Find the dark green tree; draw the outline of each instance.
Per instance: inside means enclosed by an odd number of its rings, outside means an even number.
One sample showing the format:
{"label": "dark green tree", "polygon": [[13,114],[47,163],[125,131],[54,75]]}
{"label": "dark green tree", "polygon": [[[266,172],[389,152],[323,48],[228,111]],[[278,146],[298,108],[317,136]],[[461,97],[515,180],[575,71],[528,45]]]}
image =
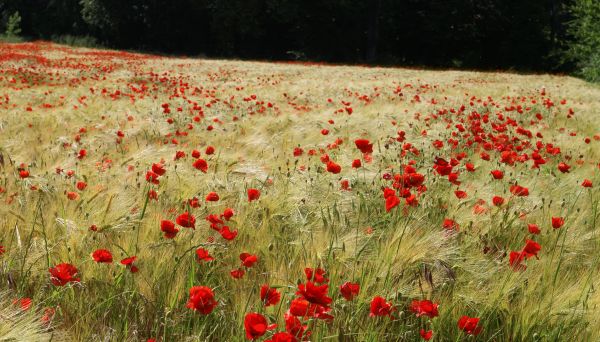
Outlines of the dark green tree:
{"label": "dark green tree", "polygon": [[571,9],[573,19],[569,24],[568,31],[572,36],[572,40],[568,42],[567,58],[576,64],[578,74],[582,76],[586,79],[593,82],[600,82],[600,1],[594,0],[576,0]]}

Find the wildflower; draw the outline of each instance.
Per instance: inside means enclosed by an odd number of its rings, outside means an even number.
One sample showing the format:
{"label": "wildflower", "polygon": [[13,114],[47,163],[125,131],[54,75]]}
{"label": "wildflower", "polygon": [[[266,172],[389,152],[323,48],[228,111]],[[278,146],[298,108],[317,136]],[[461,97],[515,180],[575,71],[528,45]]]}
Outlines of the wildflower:
{"label": "wildflower", "polygon": [[424,329],[420,329],[420,335],[423,339],[427,341],[430,340],[433,334],[433,332],[432,330],[426,331]]}
{"label": "wildflower", "polygon": [[246,338],[249,340],[254,340],[264,335],[267,332],[265,331],[274,329],[277,325],[268,325],[266,318],[262,315],[258,313],[248,313],[245,317],[244,321],[244,325],[246,333]]}
{"label": "wildflower", "polygon": [[176,223],[182,227],[195,229],[195,221],[196,221],[195,217],[188,212],[184,212],[183,214],[179,215],[176,219]]}
{"label": "wildflower", "polygon": [[332,161],[329,161],[326,166],[327,171],[334,174],[339,174],[341,171],[341,166]]}
{"label": "wildflower", "polygon": [[343,297],[347,300],[349,301],[354,299],[359,293],[360,289],[360,285],[358,283],[344,282],[340,287],[340,292]]}
{"label": "wildflower", "polygon": [[139,269],[138,268],[138,267],[133,264],[137,258],[136,256],[132,256],[121,260],[120,262],[123,266],[124,264],[128,270],[132,273],[137,273]]}
{"label": "wildflower", "polygon": [[459,329],[463,330],[466,334],[475,336],[478,335],[481,331],[481,327],[478,326],[479,321],[480,319],[478,318],[466,316],[462,316],[458,321],[458,325]]}
{"label": "wildflower", "polygon": [[552,227],[555,229],[557,229],[563,226],[564,222],[564,218],[560,217],[552,217],[551,219]]}
{"label": "wildflower", "polygon": [[241,253],[239,257],[242,262],[242,265],[248,268],[252,267],[258,260],[258,256],[247,253]]}
{"label": "wildflower", "polygon": [[414,299],[411,304],[410,309],[418,317],[422,316],[426,316],[432,318],[438,316],[438,305],[428,300],[424,300],[420,301]]}
{"label": "wildflower", "polygon": [[373,145],[369,140],[365,139],[359,139],[355,140],[355,142],[356,147],[363,153],[372,153],[373,151]]}
{"label": "wildflower", "polygon": [[260,295],[261,301],[265,304],[263,305],[267,306],[275,305],[280,301],[281,295],[275,288],[271,288],[267,285],[266,284],[261,286]]}
{"label": "wildflower", "polygon": [[210,314],[217,305],[214,295],[213,291],[209,288],[205,286],[195,286],[189,289],[189,299],[186,305],[186,307],[199,312],[205,315]]}
{"label": "wildflower", "polygon": [[206,173],[208,170],[208,166],[207,162],[203,159],[198,159],[193,163],[193,167],[199,170],[204,173]]}
{"label": "wildflower", "polygon": [[387,302],[386,302],[385,298],[378,296],[377,296],[372,299],[370,306],[370,315],[371,317],[380,316],[388,316],[392,317],[391,314],[393,312],[394,308],[393,308],[391,303]]}
{"label": "wildflower", "polygon": [[112,255],[109,250],[103,249],[98,249],[92,253],[92,257],[96,263],[112,263],[113,259]]}
{"label": "wildflower", "polygon": [[81,278],[77,278],[78,272],[77,268],[71,264],[67,263],[62,263],[55,266],[56,267],[49,268],[49,272],[51,276],[52,283],[56,286],[63,286],[70,282],[79,282]]}
{"label": "wildflower", "polygon": [[196,253],[197,260],[200,262],[201,261],[208,262],[214,260],[214,256],[213,258],[206,249],[202,248],[198,248],[195,253]]}
{"label": "wildflower", "polygon": [[503,179],[504,173],[502,171],[498,170],[494,170],[490,172],[492,175],[494,179],[499,180]]}
{"label": "wildflower", "polygon": [[258,200],[260,196],[260,191],[257,189],[251,188],[247,190],[248,201],[250,202],[256,200]]}
{"label": "wildflower", "polygon": [[205,197],[206,201],[218,201],[219,199],[219,195],[215,192],[211,192]]}
{"label": "wildflower", "polygon": [[164,234],[165,238],[171,239],[175,237],[179,231],[179,229],[175,227],[175,225],[172,221],[166,220],[162,220],[161,223],[161,231],[165,233]]}

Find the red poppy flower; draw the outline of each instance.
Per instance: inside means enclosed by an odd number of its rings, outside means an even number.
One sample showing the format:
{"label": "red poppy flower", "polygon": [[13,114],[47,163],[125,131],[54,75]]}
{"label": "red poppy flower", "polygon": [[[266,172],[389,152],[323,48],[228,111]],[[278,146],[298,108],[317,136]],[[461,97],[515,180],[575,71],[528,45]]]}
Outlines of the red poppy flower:
{"label": "red poppy flower", "polygon": [[109,250],[103,249],[98,249],[92,253],[92,257],[96,263],[112,263],[113,259],[112,255]]}
{"label": "red poppy flower", "polygon": [[133,264],[137,258],[136,256],[132,256],[121,260],[120,262],[121,264],[126,266],[127,270],[128,268],[131,273],[137,273],[139,269]]}
{"label": "red poppy flower", "polygon": [[513,195],[522,197],[524,196],[528,196],[529,194],[528,188],[517,185],[514,185],[510,186],[510,191]]}
{"label": "red poppy flower", "polygon": [[528,231],[532,234],[537,234],[541,233],[541,231],[537,225],[533,224],[528,224]]}
{"label": "red poppy flower", "polygon": [[396,195],[396,191],[393,189],[387,187],[383,189],[383,195],[385,199]]}
{"label": "red poppy flower", "polygon": [[29,171],[25,170],[20,170],[19,173],[19,177],[23,179],[28,178],[30,175]]}
{"label": "red poppy flower", "polygon": [[535,256],[537,259],[537,254],[541,249],[541,245],[538,243],[532,240],[526,239],[526,244],[522,251],[522,252],[526,258],[530,258]]}
{"label": "red poppy flower", "polygon": [[468,195],[467,194],[465,191],[457,190],[453,193],[455,193],[455,195],[458,199],[462,199],[467,198]]}
{"label": "red poppy flower", "polygon": [[203,159],[198,159],[194,161],[193,166],[195,168],[205,173],[208,171],[208,166],[207,162]]}
{"label": "red poppy flower", "polygon": [[263,305],[267,306],[275,305],[280,301],[281,295],[275,288],[271,288],[267,285],[266,284],[261,286],[260,295],[261,301],[265,304]]}
{"label": "red poppy flower", "polygon": [[205,197],[206,201],[218,201],[219,199],[219,195],[215,192],[211,192]]}
{"label": "red poppy flower", "polygon": [[62,263],[55,266],[56,267],[49,268],[49,272],[51,276],[52,283],[56,286],[63,286],[70,282],[79,282],[81,278],[77,278],[78,271],[76,267],[68,263]]}
{"label": "red poppy flower", "polygon": [[214,256],[213,258],[206,249],[202,248],[198,248],[196,251],[197,260],[199,261],[203,261],[208,262],[214,260]]}
{"label": "red poppy flower", "polygon": [[85,149],[81,149],[78,153],[78,154],[77,158],[81,160],[82,159],[86,157],[87,155],[87,151]]}
{"label": "red poppy flower", "polygon": [[188,212],[184,212],[183,214],[179,215],[176,219],[176,223],[182,227],[195,229],[195,221],[196,221],[195,217]]}
{"label": "red poppy flower", "polygon": [[197,208],[200,207],[200,202],[198,198],[197,197],[193,197],[193,198],[188,200],[188,204],[193,208]]}
{"label": "red poppy flower", "polygon": [[13,301],[13,304],[19,304],[21,310],[25,311],[30,309],[32,304],[32,302],[31,298],[26,297],[24,298],[17,299]]}
{"label": "red poppy flower", "polygon": [[210,155],[214,154],[215,150],[216,149],[212,146],[207,146],[207,148],[205,150],[205,154]]}
{"label": "red poppy flower", "polygon": [[155,184],[159,184],[160,183],[158,177],[159,179],[159,175],[155,173],[152,171],[147,171],[146,176],[146,180],[151,183]]}
{"label": "red poppy flower", "polygon": [[370,315],[371,317],[380,316],[390,316],[394,309],[391,303],[386,302],[385,298],[378,296],[377,296],[372,299],[370,306]]}
{"label": "red poppy flower", "polygon": [[505,199],[499,196],[494,196],[492,200],[493,204],[496,206],[500,206],[504,203]]}
{"label": "red poppy flower", "polygon": [[438,305],[428,300],[424,300],[420,301],[414,299],[411,304],[410,309],[413,313],[415,313],[417,317],[424,316],[428,317],[433,318],[438,316]]}
{"label": "red poppy flower", "polygon": [[230,232],[230,228],[227,226],[223,226],[219,232],[222,237],[226,240],[232,240],[237,236],[238,232],[237,230],[231,231]]}
{"label": "red poppy flower", "polygon": [[503,179],[503,175],[504,175],[502,171],[498,170],[492,170],[491,173],[494,179],[498,180]]}
{"label": "red poppy flower", "polygon": [[306,277],[307,280],[319,284],[321,284],[329,282],[329,279],[325,277],[326,273],[326,271],[320,268],[312,269],[314,268],[305,268],[304,270]]}
{"label": "red poppy flower", "polygon": [[284,315],[286,331],[290,334],[295,338],[294,342],[301,341],[309,338],[310,334],[307,330],[307,325],[303,325],[299,319],[293,315],[289,313],[285,313]]}
{"label": "red poppy flower", "polygon": [[257,189],[251,188],[247,190],[248,201],[250,202],[256,200],[258,200],[260,196],[260,191]]}
{"label": "red poppy flower", "polygon": [[214,298],[214,294],[212,290],[208,287],[204,286],[195,286],[189,289],[190,296],[188,301],[186,307],[199,312],[205,315],[210,314],[216,306],[218,304]]}
{"label": "red poppy flower", "polygon": [[458,231],[459,230],[459,226],[455,221],[451,219],[445,218],[442,225],[443,227],[444,228],[448,230],[454,230]]}
{"label": "red poppy flower", "polygon": [[194,149],[192,152],[192,154],[191,154],[193,158],[197,158],[196,159],[200,157],[201,155],[200,151]]}
{"label": "red poppy flower", "polygon": [[524,261],[525,255],[521,252],[511,251],[509,255],[509,265],[516,271],[524,271],[526,268],[526,266],[522,264],[523,259]]}
{"label": "red poppy flower", "polygon": [[82,191],[86,189],[87,185],[88,184],[82,181],[80,181],[76,183],[76,186],[78,190]]}
{"label": "red poppy flower", "polygon": [[355,140],[355,142],[356,147],[363,153],[372,153],[373,151],[373,145],[369,140],[365,139],[359,139]]}
{"label": "red poppy flower", "polygon": [[248,253],[241,253],[239,257],[242,262],[242,265],[248,268],[252,267],[258,260],[258,258],[256,255],[252,255]]}
{"label": "red poppy flower", "polygon": [[275,324],[271,325],[268,325],[266,318],[262,315],[258,313],[248,313],[245,317],[244,321],[244,325],[246,333],[246,338],[249,340],[254,340],[264,335],[267,330],[273,330],[276,326]]}
{"label": "red poppy flower", "polygon": [[346,179],[340,181],[340,187],[342,190],[349,191],[351,190],[350,187],[349,181]]}
{"label": "red poppy flower", "polygon": [[335,174],[339,174],[341,171],[341,166],[332,161],[328,161],[326,166],[326,170],[331,173]]}
{"label": "red poppy flower", "polygon": [[294,157],[298,157],[302,155],[304,151],[303,150],[303,149],[299,147],[295,147],[293,151],[293,153]]}
{"label": "red poppy flower", "polygon": [[570,166],[563,162],[561,162],[558,164],[558,168],[560,172],[564,173],[568,173],[570,168]]}
{"label": "red poppy flower", "polygon": [[155,163],[153,164],[152,165],[152,172],[153,172],[159,176],[161,176],[165,174],[166,172],[166,168],[165,170],[164,165]]}
{"label": "red poppy flower", "polygon": [[227,220],[227,221],[231,219],[231,217],[233,217],[235,213],[232,208],[226,208],[221,216]]}
{"label": "red poppy flower", "polygon": [[217,230],[221,230],[221,226],[224,222],[216,215],[214,214],[210,214],[205,218],[210,224],[211,228]]}
{"label": "red poppy flower", "polygon": [[582,184],[583,187],[590,188],[592,187],[592,181],[588,179],[585,179]]}
{"label": "red poppy flower", "polygon": [[175,227],[175,225],[172,221],[166,220],[162,220],[161,223],[161,231],[165,233],[164,234],[165,238],[171,239],[175,237],[179,231],[179,229]]}
{"label": "red poppy flower", "polygon": [[294,342],[298,341],[295,336],[287,332],[277,332],[271,337],[272,338],[265,341],[266,342]]}
{"label": "red poppy flower", "polygon": [[327,309],[332,301],[332,299],[327,296],[328,290],[328,285],[326,284],[318,286],[308,280],[305,284],[299,284],[296,294],[300,296],[311,303],[316,304],[323,307],[323,308]]}
{"label": "red poppy flower", "polygon": [[360,168],[362,166],[361,161],[360,159],[355,159],[354,161],[353,159],[352,166],[354,168]]}
{"label": "red poppy flower", "polygon": [[291,301],[289,311],[291,315],[299,317],[303,317],[308,315],[310,306],[310,302],[303,298],[296,298]]}
{"label": "red poppy flower", "polygon": [[70,200],[77,200],[79,198],[79,194],[75,192],[67,192],[67,198]]}
{"label": "red poppy flower", "polygon": [[427,341],[430,340],[433,334],[433,332],[432,330],[426,331],[423,329],[420,330],[420,335],[423,339]]}
{"label": "red poppy flower", "polygon": [[40,320],[41,320],[41,322],[47,325],[51,322],[55,314],[56,309],[49,307],[51,308],[46,308],[44,311],[44,313]]}
{"label": "red poppy flower", "polygon": [[478,318],[466,316],[462,316],[458,321],[458,325],[459,329],[463,330],[466,334],[473,335],[478,335],[481,331],[481,327],[477,327],[480,319]]}
{"label": "red poppy flower", "polygon": [[563,226],[564,222],[564,218],[560,217],[552,217],[551,219],[552,227],[555,229],[557,229]]}
{"label": "red poppy flower", "polygon": [[235,279],[240,279],[244,276],[245,272],[243,269],[237,269],[230,271],[231,276]]}
{"label": "red poppy flower", "polygon": [[354,299],[359,293],[360,289],[360,285],[358,283],[344,282],[340,287],[340,292],[343,297],[347,300],[349,301]]}
{"label": "red poppy flower", "polygon": [[174,159],[175,160],[177,160],[185,157],[186,155],[184,151],[176,151],[176,153]]}
{"label": "red poppy flower", "polygon": [[385,199],[385,206],[386,212],[388,212],[395,207],[400,204],[400,200],[395,194],[391,196],[390,196]]}

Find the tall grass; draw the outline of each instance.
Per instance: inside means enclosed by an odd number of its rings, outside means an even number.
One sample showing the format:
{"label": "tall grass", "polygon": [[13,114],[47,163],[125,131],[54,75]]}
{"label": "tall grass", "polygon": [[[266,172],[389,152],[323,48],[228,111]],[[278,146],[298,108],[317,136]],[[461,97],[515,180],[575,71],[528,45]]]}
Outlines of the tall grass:
{"label": "tall grass", "polygon": [[[327,270],[334,321],[310,320],[311,340],[369,341],[420,340],[419,329],[434,330],[434,340],[451,341],[469,339],[456,325],[462,315],[481,318],[482,331],[476,340],[495,341],[599,340],[600,336],[598,277],[600,251],[598,237],[598,140],[585,144],[583,139],[597,134],[600,90],[570,77],[320,66],[183,59],[140,58],[112,53],[45,45],[19,53],[42,55],[54,62],[34,68],[30,59],[4,61],[0,92],[10,98],[0,113],[0,187],[0,243],[7,250],[0,258],[3,285],[16,297],[30,297],[37,307],[56,309],[55,324],[65,340],[137,341],[152,338],[164,341],[244,341],[244,314],[258,311],[285,329],[284,315],[308,266]],[[479,159],[480,148],[434,149],[432,141],[452,138],[446,117],[458,124],[459,116],[449,113],[433,119],[438,110],[465,107],[501,122],[495,115],[509,105],[521,105],[533,108],[521,114],[504,112],[524,126],[544,135],[542,140],[560,146],[562,153],[534,170],[529,163],[501,164],[495,151],[490,162]],[[427,187],[416,206],[385,211],[381,188],[391,184],[382,175],[397,173],[412,158]],[[467,173],[462,163],[459,188],[433,172],[434,157],[448,158],[462,150],[477,170]],[[213,288],[219,305],[206,317],[187,308],[188,289],[199,284]],[[203,219],[209,214],[221,214],[226,207],[236,211],[228,226],[240,232],[233,241],[224,241]],[[175,239],[164,239],[159,222],[189,210],[197,218],[196,229],[181,228]],[[538,257],[526,261],[527,270],[519,272],[509,265],[508,252],[521,249],[526,239],[533,239],[543,246]],[[82,281],[57,288],[51,283],[48,268],[65,261],[77,266]],[[374,296],[382,296],[396,305],[396,319],[369,317],[369,303]],[[362,136],[374,142],[373,161],[356,170],[350,167],[353,159],[362,157],[352,142]],[[408,308],[412,299],[430,299],[439,305],[439,318],[417,318]],[[255,253],[260,261],[241,279],[233,279],[228,272],[239,267],[239,253]],[[283,296],[278,305],[264,308],[258,295],[262,283],[277,287]],[[326,171],[318,156],[308,156],[307,150],[323,148],[343,169],[338,176]],[[145,181],[146,170],[163,159],[167,171],[157,187]],[[360,294],[352,301],[344,301],[337,287],[347,280],[361,284]],[[177,88],[185,88],[185,96],[203,107],[204,118],[189,131],[192,108]],[[392,141],[400,129],[421,154],[401,156],[402,144]],[[191,150],[199,149],[210,166],[206,175],[192,167]],[[89,254],[100,247],[113,252],[113,264],[96,264]],[[199,264],[195,259],[195,248],[207,248],[216,261]],[[136,254],[139,272],[133,274],[118,261]],[[514,182],[529,188],[529,197],[511,196],[509,185]],[[261,190],[261,199],[249,203],[246,192],[249,187]],[[564,216],[566,224],[558,230],[550,226],[551,216]],[[461,228],[451,232],[442,227],[444,218],[454,219]],[[498,208],[490,204],[493,195],[503,196],[508,202]],[[490,170],[504,169],[504,181],[492,180]],[[566,160],[572,167],[569,173],[559,173],[557,163]],[[532,237],[526,223],[537,223],[543,232]],[[18,170],[22,162],[32,176],[21,180]],[[203,201],[211,190],[221,195],[218,202]],[[453,192],[458,188],[469,193],[466,199],[457,199]],[[545,120],[530,127],[529,123],[539,111]],[[144,84],[150,89],[143,96],[131,90]],[[190,208],[187,199],[200,198],[200,208]],[[351,191],[340,190],[341,179],[349,179]],[[275,104],[260,113],[258,100]],[[473,211],[479,199],[486,200],[484,211]],[[306,152],[296,159],[291,152],[299,145]],[[584,177],[593,181],[594,189],[581,187]],[[148,189],[156,189],[159,200],[148,199]],[[547,96],[556,103],[549,109],[541,104]],[[185,151],[188,157],[173,161],[177,150]],[[77,191],[80,199],[68,200],[67,191]],[[217,152],[209,157],[203,150],[211,144]],[[75,188],[77,180],[89,185],[83,192]],[[336,149],[326,148],[338,138],[344,141]],[[89,155],[80,160],[75,155],[84,147]],[[118,129],[125,133],[122,143],[115,143]],[[171,114],[163,114],[162,103],[170,103]],[[352,106],[353,115],[333,111]],[[10,45],[1,45],[3,54],[16,49]],[[575,117],[567,120],[568,107],[575,109]],[[548,95],[539,95],[543,86]]]}

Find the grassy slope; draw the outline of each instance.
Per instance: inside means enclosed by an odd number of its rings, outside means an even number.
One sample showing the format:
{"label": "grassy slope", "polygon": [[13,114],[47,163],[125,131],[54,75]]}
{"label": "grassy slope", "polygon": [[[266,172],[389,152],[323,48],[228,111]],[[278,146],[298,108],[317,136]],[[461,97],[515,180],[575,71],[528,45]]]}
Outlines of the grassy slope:
{"label": "grassy slope", "polygon": [[[480,340],[600,340],[599,293],[598,193],[580,186],[585,177],[599,184],[600,141],[583,142],[599,133],[600,89],[573,78],[556,76],[263,63],[184,59],[162,59],[123,54],[88,54],[89,50],[39,44],[1,45],[0,96],[8,96],[0,104],[0,152],[5,160],[0,170],[0,241],[7,251],[0,259],[3,282],[16,297],[30,296],[38,307],[58,307],[55,327],[75,339],[139,340],[154,337],[166,340],[243,340],[243,315],[251,311],[263,312],[284,329],[283,316],[306,267],[323,267],[329,273],[334,319],[332,324],[312,322],[313,340],[343,336],[349,340],[418,340],[419,328],[434,329],[434,340],[457,340],[465,336],[455,323],[462,314],[482,318]],[[543,141],[560,147],[562,152],[535,170],[530,161],[512,166],[498,163],[500,152],[490,151],[491,162],[480,159],[481,147],[465,148],[461,137],[458,150],[433,148],[432,141],[450,139],[455,124],[472,112],[490,113],[490,122],[501,123],[495,113],[504,113],[534,133],[543,133]],[[403,209],[402,204],[386,214],[381,188],[392,184],[382,179],[382,173],[396,173],[413,158],[429,189],[419,197],[419,207]],[[162,238],[160,219],[171,219],[186,210],[185,202],[196,195],[203,205],[190,211],[197,217],[196,230],[183,228],[174,240]],[[220,306],[207,317],[186,309],[187,291],[193,284],[213,287]],[[230,225],[240,233],[231,243],[224,240],[202,218],[231,206],[236,213]],[[461,171],[459,188],[432,171],[434,157],[449,158],[462,150],[468,154],[455,169]],[[516,272],[509,266],[507,253],[521,249],[528,237],[542,244],[538,259],[528,259],[526,272]],[[68,261],[79,269],[82,283],[63,287],[52,286],[47,268]],[[168,172],[160,179],[159,200],[146,203],[146,169],[163,158]],[[399,320],[368,318],[369,302],[377,294],[397,305]],[[426,298],[440,304],[440,316],[429,321],[407,311],[410,300]],[[375,142],[372,162],[357,170],[350,168],[351,161],[362,156],[352,142],[361,137]],[[264,310],[257,294],[262,283],[281,286],[281,304]],[[237,281],[228,272],[238,267],[241,251],[259,255],[259,262]],[[307,150],[321,148],[343,167],[339,175],[326,172],[318,156],[308,157]],[[361,283],[360,297],[349,303],[339,297],[338,286],[346,280]],[[94,263],[89,254],[100,247],[112,250],[116,262],[110,265]],[[402,143],[392,141],[400,129],[421,154],[401,156]],[[206,175],[192,167],[191,149],[199,149],[210,166]],[[218,260],[209,264],[197,264],[193,250],[201,244]],[[140,272],[129,274],[117,261],[137,254]],[[529,188],[529,197],[511,197],[508,186],[515,181]],[[441,228],[444,218],[452,218],[461,226],[457,234]],[[261,199],[248,203],[245,188],[261,189]],[[199,112],[182,96],[201,105],[205,117],[198,123],[190,119]],[[551,216],[566,217],[565,225],[556,231],[549,225]],[[466,114],[430,115],[441,110],[463,106]],[[21,181],[16,168],[24,162],[32,177]],[[494,194],[511,200],[498,209],[490,203]],[[537,223],[543,233],[532,237],[525,224]],[[489,173],[493,168],[505,171],[504,180],[493,180]],[[203,201],[209,191],[219,192],[220,202]],[[559,173],[557,164],[563,161],[571,165],[571,173]],[[55,173],[58,166],[76,173],[70,178]],[[349,179],[352,191],[340,191],[340,179]],[[532,108],[521,113],[505,110],[512,105]],[[457,199],[453,192],[458,188],[469,193],[466,199]],[[484,213],[473,209],[479,199],[486,200]],[[216,154],[206,157],[203,149],[210,144],[216,148]],[[298,145],[306,154],[295,159],[291,151]],[[67,200],[66,191],[78,191],[79,200]],[[22,59],[14,54],[45,57],[49,60]],[[528,140],[509,126],[505,134]],[[172,160],[177,150],[186,151],[186,159]],[[117,129],[126,133],[121,144],[115,143]],[[143,82],[149,89],[135,94],[129,85],[139,88]],[[85,180],[89,188],[80,192],[74,184]],[[465,161],[475,164],[476,172],[465,172]],[[82,147],[89,155],[80,161],[75,156]],[[556,104],[548,109],[541,104],[548,97]],[[77,143],[75,137],[83,126],[88,130]],[[333,112],[352,106],[353,115]],[[338,137],[344,140],[338,148],[328,148]],[[164,115],[162,105],[169,102],[172,113]],[[94,223],[100,228],[95,234],[87,229]],[[486,133],[495,133],[489,124],[482,125]],[[188,132],[188,136],[174,136],[177,130]],[[540,111],[544,119],[538,122],[534,115]],[[567,120],[569,107],[576,113]],[[402,96],[393,92],[400,85]]]}

